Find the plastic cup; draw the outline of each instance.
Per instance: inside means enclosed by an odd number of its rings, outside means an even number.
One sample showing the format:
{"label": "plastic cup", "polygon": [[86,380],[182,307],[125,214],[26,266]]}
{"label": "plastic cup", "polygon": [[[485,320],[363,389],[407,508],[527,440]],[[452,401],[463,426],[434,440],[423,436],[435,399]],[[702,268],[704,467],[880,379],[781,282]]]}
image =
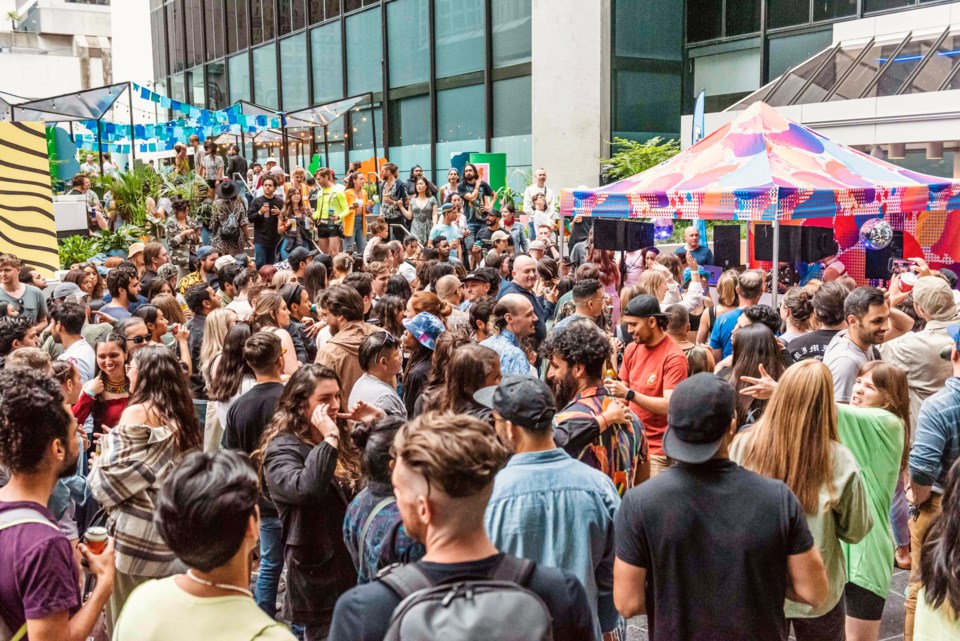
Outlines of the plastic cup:
{"label": "plastic cup", "polygon": [[912,272],[905,272],[900,275],[900,290],[903,292],[910,292],[913,288],[917,281],[917,275]]}
{"label": "plastic cup", "polygon": [[108,535],[107,528],[96,526],[87,529],[84,535],[84,542],[92,554],[100,554],[104,551],[107,541]]}

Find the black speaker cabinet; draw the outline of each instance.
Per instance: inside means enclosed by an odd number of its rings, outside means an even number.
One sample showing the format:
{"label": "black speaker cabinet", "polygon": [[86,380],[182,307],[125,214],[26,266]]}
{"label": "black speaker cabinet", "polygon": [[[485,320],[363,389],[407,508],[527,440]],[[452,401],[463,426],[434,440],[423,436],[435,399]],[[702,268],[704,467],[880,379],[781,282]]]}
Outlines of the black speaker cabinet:
{"label": "black speaker cabinet", "polygon": [[723,269],[736,269],[741,266],[740,225],[714,225],[713,230],[713,243],[714,265]]}
{"label": "black speaker cabinet", "polygon": [[[802,259],[800,255],[801,245],[802,227],[793,225],[780,225],[779,236],[779,262],[795,262]],[[754,259],[761,261],[773,261],[773,224],[756,224],[754,230]]]}
{"label": "black speaker cabinet", "polygon": [[599,218],[594,221],[593,229],[594,239],[594,247],[599,249],[619,251],[635,251],[654,245],[654,223],[636,222],[625,220],[611,220]]}
{"label": "black speaker cabinet", "polygon": [[833,227],[803,226],[801,236],[801,251],[800,260],[804,262],[811,263],[816,262],[828,256],[833,255],[835,251],[834,232]]}
{"label": "black speaker cabinet", "polygon": [[903,240],[903,231],[893,231],[893,240],[886,248],[878,250],[865,250],[865,277],[869,279],[879,279],[888,280],[893,276],[890,267],[890,259],[904,259]]}

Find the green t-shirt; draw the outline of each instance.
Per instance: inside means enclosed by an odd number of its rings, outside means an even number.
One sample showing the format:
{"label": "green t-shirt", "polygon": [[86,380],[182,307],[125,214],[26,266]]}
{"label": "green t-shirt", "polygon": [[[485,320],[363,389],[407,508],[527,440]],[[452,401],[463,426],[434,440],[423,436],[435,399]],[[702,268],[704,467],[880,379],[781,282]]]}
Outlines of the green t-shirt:
{"label": "green t-shirt", "polygon": [[850,450],[860,467],[860,474],[866,493],[868,507],[874,526],[863,540],[855,544],[841,543],[849,581],[886,599],[891,584],[893,567],[891,560],[895,549],[889,518],[889,510],[898,479],[904,440],[904,429],[901,420],[889,411],[877,408],[857,408],[838,403],[838,429],[840,440]]}
{"label": "green t-shirt", "polygon": [[194,639],[205,641],[295,641],[295,638],[285,625],[271,618],[258,607],[253,599],[242,595],[205,598],[190,595],[176,585],[176,576],[148,581],[136,589],[127,600],[115,627],[113,641],[162,641]]}
{"label": "green t-shirt", "polygon": [[344,191],[334,186],[323,189],[318,192],[317,199],[317,208],[313,217],[315,220],[333,223],[340,223],[350,212]]}

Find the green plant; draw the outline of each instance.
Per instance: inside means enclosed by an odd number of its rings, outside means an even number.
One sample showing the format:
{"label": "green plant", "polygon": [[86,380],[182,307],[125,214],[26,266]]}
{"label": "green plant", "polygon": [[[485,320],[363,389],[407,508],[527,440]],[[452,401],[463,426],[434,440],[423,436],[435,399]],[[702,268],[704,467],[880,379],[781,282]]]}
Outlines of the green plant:
{"label": "green plant", "polygon": [[508,203],[517,208],[517,201],[519,200],[520,209],[522,209],[522,193],[511,189],[509,186],[505,185],[495,191],[495,198],[494,202],[499,204],[498,206],[501,208]]}
{"label": "green plant", "polygon": [[620,180],[640,173],[672,157],[681,151],[679,140],[671,140],[664,142],[662,138],[656,137],[642,143],[627,139],[616,137],[612,143],[614,152],[610,158],[601,160],[604,175],[607,180],[612,181]]}
{"label": "green plant", "polygon": [[143,165],[139,165],[113,176],[109,175],[103,176],[98,181],[105,192],[111,192],[113,205],[121,219],[126,223],[142,227],[148,225],[146,199],[149,196],[155,199],[159,195],[160,187],[160,178],[150,167]]}
{"label": "green plant", "polygon": [[69,162],[68,160],[57,160],[49,159],[49,170],[51,183],[51,187],[54,193],[60,193],[66,190],[66,182],[59,177],[59,167]]}
{"label": "green plant", "polygon": [[58,257],[60,265],[62,269],[68,269],[74,264],[86,262],[90,258],[97,253],[96,244],[96,240],[94,237],[81,235],[73,235],[61,240],[58,245]]}
{"label": "green plant", "polygon": [[103,230],[95,234],[94,239],[95,247],[98,253],[107,253],[120,250],[125,252],[133,242],[141,242],[141,238],[144,234],[143,230],[138,226],[132,225],[123,225],[114,231]]}

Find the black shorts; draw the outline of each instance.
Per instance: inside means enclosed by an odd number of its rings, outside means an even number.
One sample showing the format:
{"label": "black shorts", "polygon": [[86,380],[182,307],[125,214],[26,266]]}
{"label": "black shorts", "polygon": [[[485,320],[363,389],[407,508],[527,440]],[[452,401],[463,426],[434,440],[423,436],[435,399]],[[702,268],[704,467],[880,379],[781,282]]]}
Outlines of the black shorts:
{"label": "black shorts", "polygon": [[845,585],[844,596],[847,616],[868,621],[876,621],[881,620],[886,599],[877,595],[871,591],[850,582]]}
{"label": "black shorts", "polygon": [[319,221],[317,223],[315,233],[317,238],[329,238],[342,236],[342,232],[340,226],[336,224],[329,224]]}

